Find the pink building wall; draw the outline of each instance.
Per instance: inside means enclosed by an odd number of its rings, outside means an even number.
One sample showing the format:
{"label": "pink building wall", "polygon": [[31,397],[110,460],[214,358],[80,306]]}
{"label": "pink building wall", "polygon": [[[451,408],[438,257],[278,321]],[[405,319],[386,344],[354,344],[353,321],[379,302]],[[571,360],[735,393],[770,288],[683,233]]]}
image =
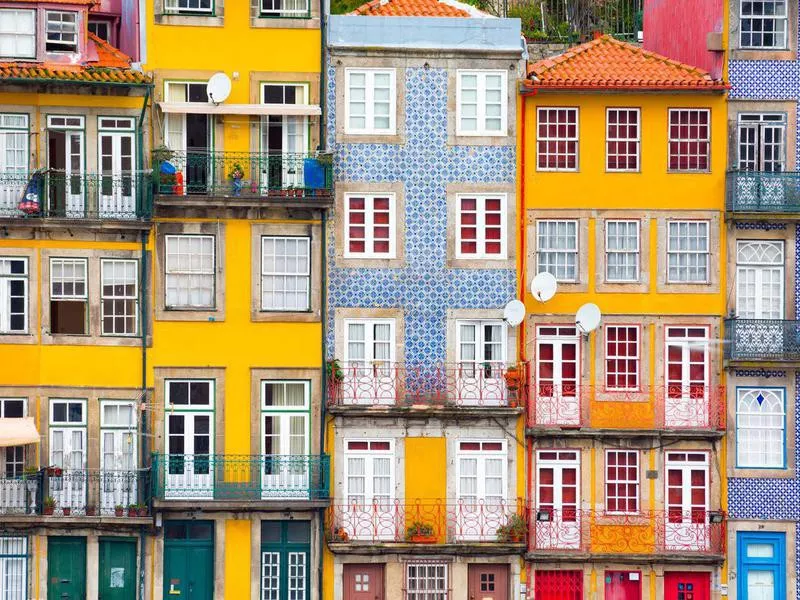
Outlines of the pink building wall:
{"label": "pink building wall", "polygon": [[658,53],[687,64],[705,69],[715,77],[722,77],[724,61],[724,52],[708,50],[707,35],[713,32],[722,34],[723,30],[723,0],[644,0],[644,48]]}
{"label": "pink building wall", "polygon": [[140,56],[139,41],[139,25],[140,21],[139,8],[139,0],[100,0],[99,4],[92,9],[91,14],[117,17],[119,25],[119,36],[116,44],[120,50],[129,56],[135,61],[139,61]]}

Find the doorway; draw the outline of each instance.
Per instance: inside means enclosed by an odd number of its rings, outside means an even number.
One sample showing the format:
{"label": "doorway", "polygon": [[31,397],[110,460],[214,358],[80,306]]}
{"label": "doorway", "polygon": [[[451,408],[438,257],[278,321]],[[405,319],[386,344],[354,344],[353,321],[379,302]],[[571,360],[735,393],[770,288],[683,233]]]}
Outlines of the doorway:
{"label": "doorway", "polygon": [[343,571],[344,593],[344,600],[383,600],[384,596],[383,584],[384,572],[384,566],[381,564],[346,564]]}
{"label": "doorway", "polygon": [[166,521],[164,528],[164,558],[163,591],[164,598],[172,598],[178,596],[183,600],[213,600],[214,592],[214,521]]}
{"label": "doorway", "polygon": [[664,572],[664,600],[710,600],[710,573],[694,572]]}
{"label": "doorway", "polygon": [[637,571],[605,571],[604,596],[604,600],[641,600],[642,596],[641,579],[641,572]]}
{"label": "doorway", "polygon": [[101,538],[99,546],[99,567],[98,596],[99,600],[136,600],[136,541],[132,539]]}
{"label": "doorway", "polygon": [[509,600],[509,566],[506,564],[470,564],[468,568],[468,597],[478,600]]}
{"label": "doorway", "polygon": [[86,595],[86,537],[48,537],[48,575],[47,596],[48,600],[84,600]]}

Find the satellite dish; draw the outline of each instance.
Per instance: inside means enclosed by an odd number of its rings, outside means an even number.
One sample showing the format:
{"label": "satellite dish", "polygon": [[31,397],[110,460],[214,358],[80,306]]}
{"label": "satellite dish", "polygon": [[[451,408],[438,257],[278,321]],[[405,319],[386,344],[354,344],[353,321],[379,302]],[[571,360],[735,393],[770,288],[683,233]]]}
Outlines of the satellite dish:
{"label": "satellite dish", "polygon": [[230,94],[232,86],[230,78],[224,73],[219,72],[211,76],[207,83],[207,95],[210,101],[215,104],[218,104],[225,101]]}
{"label": "satellite dish", "polygon": [[588,303],[581,306],[577,311],[575,319],[576,325],[582,333],[587,334],[595,329],[599,326],[601,319],[601,312],[598,306],[593,303]]}
{"label": "satellite dish", "polygon": [[535,276],[531,283],[531,292],[534,297],[541,302],[545,302],[549,300],[555,295],[558,286],[555,278],[550,272],[541,272]]}
{"label": "satellite dish", "polygon": [[509,323],[512,327],[516,327],[523,322],[526,312],[524,304],[520,301],[515,299],[509,302],[504,309],[504,320]]}

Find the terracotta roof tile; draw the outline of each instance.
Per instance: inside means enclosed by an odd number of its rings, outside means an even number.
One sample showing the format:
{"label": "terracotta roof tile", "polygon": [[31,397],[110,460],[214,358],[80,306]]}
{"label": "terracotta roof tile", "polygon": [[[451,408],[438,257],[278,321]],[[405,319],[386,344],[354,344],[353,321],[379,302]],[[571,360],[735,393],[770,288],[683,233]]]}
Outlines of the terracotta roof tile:
{"label": "terracotta roof tile", "polygon": [[541,60],[529,65],[527,87],[535,89],[585,89],[673,90],[683,89],[722,90],[728,87],[724,81],[715,79],[706,71],[671,59],[605,35],[573,48],[555,57]]}
{"label": "terracotta roof tile", "polygon": [[[47,0],[47,4],[64,4],[79,5],[81,6],[86,5],[90,5],[98,4],[100,0]],[[18,4],[35,4],[37,0],[3,0],[7,3]]]}
{"label": "terracotta roof tile", "polygon": [[352,11],[350,15],[371,16],[399,16],[438,17],[471,17],[470,13],[466,10],[439,0],[372,0]]}
{"label": "terracotta roof tile", "polygon": [[95,46],[97,59],[79,65],[52,63],[43,64],[18,62],[0,62],[0,80],[29,79],[45,79],[59,81],[65,81],[99,83],[145,84],[151,81],[145,74],[130,68],[131,60],[128,56],[93,34],[88,34],[89,43]]}

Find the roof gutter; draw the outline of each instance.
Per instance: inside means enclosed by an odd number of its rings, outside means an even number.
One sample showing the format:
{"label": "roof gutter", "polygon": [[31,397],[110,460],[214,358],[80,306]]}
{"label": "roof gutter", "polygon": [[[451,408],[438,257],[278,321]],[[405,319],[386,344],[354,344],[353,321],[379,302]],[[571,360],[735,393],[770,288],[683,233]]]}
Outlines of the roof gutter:
{"label": "roof gutter", "polygon": [[139,87],[152,89],[155,85],[151,82],[110,82],[86,80],[76,80],[49,78],[28,78],[10,77],[0,79],[0,83],[20,83],[24,84],[35,83],[39,83],[83,85],[89,85],[106,86],[134,88]]}

